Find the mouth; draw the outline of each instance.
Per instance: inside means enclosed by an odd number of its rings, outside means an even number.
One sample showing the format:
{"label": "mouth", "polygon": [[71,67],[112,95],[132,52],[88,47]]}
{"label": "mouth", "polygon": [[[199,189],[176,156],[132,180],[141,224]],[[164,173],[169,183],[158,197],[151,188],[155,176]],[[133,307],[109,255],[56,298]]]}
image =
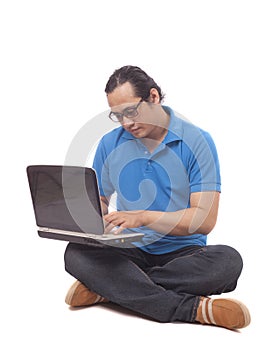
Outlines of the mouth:
{"label": "mouth", "polygon": [[123,125],[126,130],[127,131],[133,135],[133,136],[138,137],[141,135],[139,134],[143,132],[143,125],[139,125],[138,123],[133,123],[135,124],[127,125]]}
{"label": "mouth", "polygon": [[134,134],[138,133],[141,129],[141,127],[136,126],[138,127],[133,126],[135,127],[130,127],[128,131],[133,134]]}

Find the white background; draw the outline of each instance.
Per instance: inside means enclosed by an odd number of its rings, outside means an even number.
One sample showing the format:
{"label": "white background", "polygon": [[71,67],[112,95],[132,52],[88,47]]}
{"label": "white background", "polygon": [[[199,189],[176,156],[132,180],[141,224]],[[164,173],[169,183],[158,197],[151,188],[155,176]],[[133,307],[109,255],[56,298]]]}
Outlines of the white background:
{"label": "white background", "polygon": [[[280,50],[279,46],[280,14],[278,1],[239,0],[231,1],[124,1],[70,1],[21,1],[5,0],[0,5],[0,38],[1,188],[1,306],[0,313],[2,328],[0,342],[5,343],[4,349],[28,348],[53,349],[95,348],[99,346],[118,349],[136,349],[151,348],[170,349],[194,347],[198,349],[225,349],[248,348],[257,345],[271,349],[279,348],[279,299],[278,294],[279,268],[279,142]],[[220,156],[223,187],[218,224],[208,238],[208,244],[221,243],[230,244],[240,251],[244,259],[244,269],[237,289],[228,296],[242,300],[251,310],[252,324],[241,332],[233,332],[220,328],[187,324],[159,324],[116,309],[100,306],[72,311],[64,304],[64,296],[73,279],[64,272],[63,255],[66,243],[41,239],[37,236],[25,170],[28,164],[63,164],[69,145],[79,129],[95,115],[107,109],[104,87],[113,70],[127,64],[138,65],[154,78],[166,94],[165,104],[169,105],[212,134]]]}

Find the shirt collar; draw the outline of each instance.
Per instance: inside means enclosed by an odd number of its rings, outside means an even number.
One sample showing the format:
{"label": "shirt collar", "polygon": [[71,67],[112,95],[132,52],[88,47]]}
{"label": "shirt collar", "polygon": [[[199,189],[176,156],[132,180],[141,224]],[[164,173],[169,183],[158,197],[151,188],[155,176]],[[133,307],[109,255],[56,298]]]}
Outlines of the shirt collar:
{"label": "shirt collar", "polygon": [[163,143],[167,144],[174,141],[182,140],[182,136],[183,130],[182,120],[176,116],[174,112],[171,108],[167,106],[163,106],[164,110],[168,113],[170,117],[170,121],[168,129],[168,133],[166,135],[164,141],[163,139]]}
{"label": "shirt collar", "polygon": [[[181,140],[182,140],[183,127],[181,118],[177,117],[174,112],[170,107],[166,106],[162,106],[164,110],[168,113],[170,117],[170,121],[168,129],[168,132],[165,137],[163,141],[164,145],[174,141]],[[128,139],[131,140],[136,139],[134,136],[124,129],[123,128],[122,138]]]}

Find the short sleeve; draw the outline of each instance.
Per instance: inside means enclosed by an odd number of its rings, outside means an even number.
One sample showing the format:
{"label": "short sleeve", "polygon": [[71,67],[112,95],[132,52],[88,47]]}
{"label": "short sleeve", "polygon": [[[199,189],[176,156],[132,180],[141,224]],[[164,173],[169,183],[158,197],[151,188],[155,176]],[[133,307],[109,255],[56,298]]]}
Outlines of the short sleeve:
{"label": "short sleeve", "polygon": [[99,188],[101,197],[102,196],[108,197],[114,192],[114,188],[110,180],[108,167],[106,163],[107,155],[108,157],[106,150],[103,138],[102,138],[97,148],[94,158],[93,164],[93,168],[96,172],[98,180]]}
{"label": "short sleeve", "polygon": [[221,185],[220,168],[218,156],[215,144],[210,134],[204,131],[200,130],[199,135],[196,139],[196,141],[192,148],[192,155],[189,164],[189,168],[188,170],[190,186],[190,192],[216,191],[219,192],[221,191]]}

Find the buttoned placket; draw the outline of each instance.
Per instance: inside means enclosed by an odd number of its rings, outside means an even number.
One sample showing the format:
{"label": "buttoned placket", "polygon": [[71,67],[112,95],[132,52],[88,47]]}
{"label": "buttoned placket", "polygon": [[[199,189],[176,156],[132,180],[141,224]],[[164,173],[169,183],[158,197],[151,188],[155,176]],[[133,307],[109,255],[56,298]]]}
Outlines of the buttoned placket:
{"label": "buttoned placket", "polygon": [[139,140],[137,140],[138,146],[143,150],[144,158],[146,158],[146,163],[144,171],[144,175],[148,174],[153,172],[153,165],[152,167],[153,158],[159,153],[163,150],[165,149],[166,145],[161,143],[152,153],[148,150],[144,144]]}

